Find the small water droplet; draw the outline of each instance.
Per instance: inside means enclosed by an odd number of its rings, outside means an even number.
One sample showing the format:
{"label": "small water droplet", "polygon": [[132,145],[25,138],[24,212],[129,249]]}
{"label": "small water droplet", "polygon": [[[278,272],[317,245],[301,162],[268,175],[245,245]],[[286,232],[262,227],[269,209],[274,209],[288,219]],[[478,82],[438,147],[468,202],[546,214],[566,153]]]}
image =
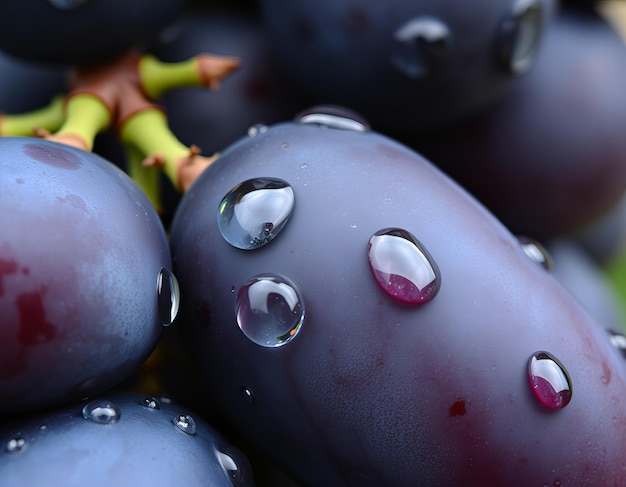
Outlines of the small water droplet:
{"label": "small water droplet", "polygon": [[42,430],[42,431],[47,429],[47,425],[41,425],[39,429]]}
{"label": "small water droplet", "polygon": [[156,410],[160,410],[161,406],[159,401],[156,397],[146,396],[141,402],[142,405],[147,408]]}
{"label": "small water droplet", "polygon": [[27,442],[23,437],[16,437],[11,439],[6,443],[5,448],[8,453],[17,453],[23,450],[26,446]]}
{"label": "small water droplet", "polygon": [[216,458],[227,476],[230,480],[233,486],[237,487],[242,486],[249,485],[247,468],[249,468],[249,464],[241,452],[231,447],[221,447],[215,449]]}
{"label": "small water droplet", "polygon": [[283,180],[275,178],[256,178],[242,182],[230,190],[221,201],[218,211],[218,225],[223,238],[234,247],[245,250],[251,250],[259,248],[270,242],[280,233],[292,214],[295,202],[295,198],[293,188]]}
{"label": "small water droplet", "polygon": [[309,167],[308,163],[302,163],[300,166],[301,169],[307,169]]}
{"label": "small water droplet", "polygon": [[302,124],[312,124],[335,129],[363,132],[370,130],[370,125],[360,114],[346,107],[335,105],[319,105],[310,108],[299,113],[294,118],[294,122]]}
{"label": "small water droplet", "polygon": [[175,417],[173,421],[177,428],[186,433],[190,435],[195,435],[197,427],[194,419],[190,415],[186,414],[180,414]]}
{"label": "small water droplet", "polygon": [[609,335],[609,339],[612,346],[619,351],[620,351],[624,358],[626,358],[626,336],[622,333],[618,331],[612,330],[608,330]]}
{"label": "small water droplet", "polygon": [[251,406],[255,403],[255,399],[253,394],[251,390],[244,386],[243,385],[240,389],[240,393],[243,400],[245,404]]}
{"label": "small water droplet", "polygon": [[394,299],[403,303],[416,305],[431,301],[437,293],[441,284],[441,276],[437,264],[419,240],[408,231],[397,228],[386,228],[375,233],[370,239],[368,249],[368,256],[370,269],[376,281],[383,290]]}
{"label": "small water droplet", "polygon": [[351,223],[350,226],[351,229],[356,229],[357,227],[358,226],[354,223]]}
{"label": "small water droplet", "polygon": [[553,265],[552,257],[545,247],[535,240],[526,236],[518,236],[517,239],[520,244],[523,251],[526,255],[530,259],[548,270],[552,269]]}
{"label": "small water droplet", "polygon": [[159,399],[160,402],[163,403],[167,404],[171,404],[172,402],[171,398],[170,398],[166,396],[160,396]]}
{"label": "small water droplet", "polygon": [[290,280],[283,276],[268,273],[259,275],[250,280],[240,288],[235,301],[235,310],[238,325],[244,334],[256,344],[266,347],[276,347],[284,345],[293,339],[301,329],[305,314],[303,298],[297,286]]}
{"label": "small water droplet", "polygon": [[540,351],[532,354],[528,362],[528,375],[532,391],[541,404],[550,409],[556,410],[564,408],[570,402],[572,395],[572,387],[570,378],[568,373],[560,361],[548,352]]}
{"label": "small water droplet", "polygon": [[268,128],[268,126],[264,124],[256,124],[249,127],[247,132],[248,136],[253,137],[263,133],[267,132]]}
{"label": "small water droplet", "polygon": [[82,409],[82,416],[86,419],[99,424],[111,424],[120,420],[121,412],[117,405],[112,402],[105,399],[97,399],[86,403]]}
{"label": "small water droplet", "polygon": [[161,322],[164,326],[168,326],[173,322],[177,315],[179,309],[180,299],[180,293],[178,281],[172,272],[165,268],[161,268],[157,278],[157,294],[159,314]]}
{"label": "small water droplet", "polygon": [[543,29],[543,10],[542,3],[538,0],[517,0],[508,18],[503,21],[500,27],[500,36],[498,42],[500,62],[506,70],[517,75],[525,73],[532,65]]}
{"label": "small water droplet", "polygon": [[449,53],[451,42],[451,34],[445,23],[434,17],[423,16],[409,20],[396,29],[393,35],[394,42],[391,57],[391,63],[398,72],[411,79],[419,79],[427,76],[438,67]]}

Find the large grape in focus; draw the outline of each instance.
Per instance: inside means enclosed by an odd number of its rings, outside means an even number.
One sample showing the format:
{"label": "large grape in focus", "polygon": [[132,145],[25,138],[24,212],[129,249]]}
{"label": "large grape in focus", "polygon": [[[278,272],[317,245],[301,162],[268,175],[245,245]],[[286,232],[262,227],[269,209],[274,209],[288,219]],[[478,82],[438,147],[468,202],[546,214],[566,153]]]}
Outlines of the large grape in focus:
{"label": "large grape in focus", "polygon": [[177,293],[166,236],[155,209],[141,190],[119,169],[96,155],[57,143],[33,138],[1,137],[0,146],[0,411],[41,408],[80,399],[105,390],[122,381],[140,365],[155,347],[164,324],[170,324],[177,305]]}
{"label": "large grape in focus", "polygon": [[363,113],[377,129],[382,131],[397,130],[418,131],[440,127],[493,101],[508,82],[531,69],[535,55],[541,48],[542,34],[555,6],[554,0],[483,0],[470,2],[454,0],[385,1],[359,0],[348,2],[293,0],[262,0],[261,6],[276,55],[295,83],[314,98],[314,103],[333,103],[349,106]]}
{"label": "large grape in focus", "polygon": [[626,413],[621,403],[626,391],[626,364],[607,334],[537,259],[540,246],[532,239],[514,236],[467,193],[418,154],[391,139],[369,130],[362,120],[336,109],[302,112],[293,123],[282,123],[230,145],[183,197],[170,231],[173,262],[181,287],[181,314],[178,322],[191,355],[203,375],[208,396],[246,439],[261,449],[303,485],[420,486],[618,486],[626,482]]}

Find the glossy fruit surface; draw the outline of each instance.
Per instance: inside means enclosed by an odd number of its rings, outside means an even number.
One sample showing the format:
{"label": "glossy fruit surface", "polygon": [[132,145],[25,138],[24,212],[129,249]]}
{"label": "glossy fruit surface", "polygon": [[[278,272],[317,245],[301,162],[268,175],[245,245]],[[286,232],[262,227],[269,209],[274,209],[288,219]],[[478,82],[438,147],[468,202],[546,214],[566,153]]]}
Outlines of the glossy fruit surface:
{"label": "glossy fruit surface", "polygon": [[122,392],[109,392],[91,400],[21,418],[4,426],[0,432],[0,476],[6,484],[27,487],[46,485],[81,486],[90,485],[95,487],[117,485],[155,486],[174,485],[224,487],[244,487],[254,485],[249,463],[240,451],[228,442],[213,428],[194,413],[167,399]]}
{"label": "glossy fruit surface", "polygon": [[76,400],[107,389],[124,379],[138,367],[156,345],[163,325],[171,322],[176,303],[175,285],[171,279],[171,262],[165,233],[154,207],[127,175],[96,155],[53,142],[33,138],[1,137],[0,142],[0,299],[0,411],[39,408]]}
{"label": "glossy fruit surface", "polygon": [[409,2],[398,0],[383,2],[364,0],[341,3],[326,0],[313,3],[306,0],[264,0],[260,2],[276,55],[293,81],[314,97],[314,103],[334,103],[348,106],[363,113],[378,130],[400,130],[415,131],[439,127],[495,99],[507,82],[531,68],[536,51],[540,48],[543,29],[554,8],[555,2],[547,0],[484,0],[467,3],[451,0],[424,0]]}
{"label": "glossy fruit surface", "polygon": [[[626,392],[626,365],[606,334],[547,270],[527,255],[520,241],[470,196],[415,152],[351,120],[318,112],[234,143],[198,180],[182,200],[170,231],[174,264],[181,286],[181,316],[178,322],[191,355],[204,375],[209,395],[237,429],[304,485],[406,485],[437,486],[622,485],[626,479],[624,431],[626,416],[620,402]],[[246,186],[250,191],[236,191],[235,210],[227,212],[224,203],[241,183],[273,178],[285,181],[294,192],[294,207],[273,187]],[[222,219],[234,219],[249,231],[251,246],[245,249],[233,246],[219,224]],[[274,228],[281,210],[290,212],[288,221],[271,239],[256,241]],[[434,291],[418,303],[404,298],[429,285]]]}

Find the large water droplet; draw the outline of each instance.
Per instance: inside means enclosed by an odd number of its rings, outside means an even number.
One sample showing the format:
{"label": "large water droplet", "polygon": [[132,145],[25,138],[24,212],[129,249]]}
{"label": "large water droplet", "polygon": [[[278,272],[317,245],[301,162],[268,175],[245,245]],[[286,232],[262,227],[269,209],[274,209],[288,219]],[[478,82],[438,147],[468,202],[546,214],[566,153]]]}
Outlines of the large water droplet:
{"label": "large water droplet", "polygon": [[161,407],[158,399],[150,396],[144,398],[141,402],[142,405],[147,408],[156,410],[160,410]]}
{"label": "large water droplet", "polygon": [[538,0],[517,0],[513,7],[510,16],[502,22],[500,29],[499,50],[500,61],[507,70],[514,74],[521,74],[527,71],[532,65],[543,29],[543,11],[542,3]]}
{"label": "large water droplet", "polygon": [[230,480],[233,486],[237,487],[242,486],[249,485],[247,477],[249,473],[245,470],[248,468],[248,463],[243,454],[231,447],[220,447],[215,450],[216,457],[223,470]]}
{"label": "large water droplet", "polygon": [[157,292],[159,316],[162,324],[168,327],[174,320],[178,312],[180,301],[180,293],[178,281],[171,271],[163,267],[159,273],[157,279]]}
{"label": "large water droplet", "polygon": [[221,234],[226,241],[238,249],[253,250],[265,245],[274,239],[283,228],[289,219],[293,211],[295,200],[293,188],[283,180],[275,178],[255,178],[243,182],[231,189],[223,198],[218,209],[218,223]]}
{"label": "large water droplet", "polygon": [[433,299],[439,290],[441,283],[441,277],[439,269],[436,263],[422,244],[408,231],[397,228],[387,228],[377,232],[370,238],[368,250],[369,265],[375,280],[386,293],[399,302],[415,305],[425,303]]}
{"label": "large water droplet", "polygon": [[572,395],[572,387],[570,378],[568,373],[562,364],[550,353],[544,351],[540,351],[533,354],[528,361],[528,375],[532,391],[541,404],[552,410],[556,410],[564,408],[570,402]]}
{"label": "large water droplet", "polygon": [[112,402],[105,399],[97,399],[86,403],[82,409],[82,416],[86,419],[99,424],[111,424],[120,420],[121,412],[117,405]]}
{"label": "large water droplet", "polygon": [[449,29],[441,20],[431,17],[424,16],[412,19],[398,27],[393,35],[393,47],[391,55],[391,62],[395,69],[405,76],[412,79],[418,79],[426,77],[441,64],[450,50],[451,36]]}
{"label": "large water droplet", "polygon": [[197,428],[195,421],[191,415],[185,414],[179,414],[174,418],[173,422],[177,428],[186,433],[190,435],[195,435]]}
{"label": "large water droplet", "polygon": [[236,296],[235,307],[237,322],[240,328],[246,336],[256,344],[266,347],[276,347],[284,345],[293,339],[301,328],[305,315],[304,303],[300,292],[295,284],[286,277],[274,274],[262,274],[253,278],[240,288]]}
{"label": "large water droplet", "polygon": [[553,265],[552,257],[545,247],[541,245],[538,241],[526,236],[518,236],[517,238],[525,255],[530,259],[548,270],[552,269]]}
{"label": "large water droplet", "polygon": [[370,126],[366,119],[358,113],[346,107],[335,105],[318,105],[307,109],[297,114],[294,118],[294,122],[302,124],[313,124],[329,128],[362,132],[370,130]]}
{"label": "large water droplet", "polygon": [[7,442],[5,446],[5,450],[9,453],[17,453],[23,450],[26,446],[27,442],[23,437],[14,437]]}

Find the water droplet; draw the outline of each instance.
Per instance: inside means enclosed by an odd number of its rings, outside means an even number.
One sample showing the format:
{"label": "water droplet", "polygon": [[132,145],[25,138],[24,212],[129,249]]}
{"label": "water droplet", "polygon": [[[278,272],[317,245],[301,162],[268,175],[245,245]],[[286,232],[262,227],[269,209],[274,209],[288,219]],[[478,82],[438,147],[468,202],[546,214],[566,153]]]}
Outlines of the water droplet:
{"label": "water droplet", "polygon": [[329,128],[363,132],[370,130],[370,125],[361,115],[354,111],[345,107],[336,105],[317,105],[301,112],[294,117],[294,122],[302,124],[313,124]]}
{"label": "water droplet", "polygon": [[300,166],[301,169],[307,169],[309,167],[308,163],[302,163]]}
{"label": "water droplet", "polygon": [[253,137],[263,133],[267,132],[268,128],[269,127],[263,124],[256,124],[249,127],[247,132],[248,136]]}
{"label": "water droplet", "polygon": [[550,353],[544,351],[540,351],[533,354],[530,358],[528,364],[528,374],[532,391],[541,404],[550,409],[556,410],[564,408],[570,402],[572,395],[572,387],[570,377],[563,365]]}
{"label": "water droplet", "polygon": [[433,299],[439,290],[441,283],[441,276],[438,266],[423,245],[408,231],[397,228],[387,228],[377,232],[370,238],[368,250],[369,265],[375,280],[386,293],[399,302],[415,305],[425,303]]}
{"label": "water droplet", "polygon": [[295,200],[293,188],[284,180],[273,178],[256,178],[242,182],[230,190],[221,201],[218,211],[218,223],[221,234],[226,241],[238,249],[250,250],[260,248],[274,239],[283,228],[289,219],[293,211]]}
{"label": "water droplet", "polygon": [[622,333],[618,331],[612,330],[608,330],[610,343],[615,348],[626,358],[626,336]]}
{"label": "water droplet", "polygon": [[220,447],[215,450],[216,457],[223,470],[230,480],[233,486],[237,487],[242,486],[249,485],[249,482],[247,469],[248,465],[247,461],[243,456],[243,454],[231,447]]}
{"label": "water droplet", "polygon": [[121,412],[117,405],[112,402],[105,399],[97,399],[86,403],[82,409],[82,416],[86,419],[99,424],[111,424],[120,420]]}
{"label": "water droplet", "polygon": [[190,415],[186,414],[180,414],[175,417],[173,421],[177,428],[186,433],[190,435],[195,435],[197,427],[194,419]]}
{"label": "water droplet", "polygon": [[440,65],[450,51],[451,35],[447,26],[441,20],[431,17],[424,16],[412,19],[401,25],[394,33],[393,38],[394,42],[391,57],[391,63],[400,73],[411,79],[419,79],[427,76]]}
{"label": "water droplet", "polygon": [[163,267],[159,273],[157,279],[157,292],[159,315],[161,322],[164,326],[169,326],[174,320],[178,312],[180,301],[180,293],[178,281],[171,271]]}
{"label": "water droplet", "polygon": [[517,238],[523,251],[530,259],[548,270],[552,269],[553,265],[552,257],[545,247],[543,246],[537,241],[529,237],[523,236],[518,236]]}
{"label": "water droplet", "polygon": [[499,48],[500,61],[509,72],[518,75],[526,72],[532,65],[543,29],[543,11],[542,3],[538,0],[517,0],[513,7],[510,16],[502,22],[500,29]]}
{"label": "water droplet", "polygon": [[267,347],[276,347],[284,345],[293,339],[299,331],[304,320],[305,313],[303,299],[300,292],[295,284],[285,277],[274,274],[262,274],[253,278],[240,288],[235,301],[235,307],[237,322],[240,328],[246,336],[256,344]]}
{"label": "water droplet", "polygon": [[253,394],[251,390],[244,386],[243,385],[240,389],[240,393],[243,400],[245,404],[250,406],[254,404],[255,403],[255,399]]}
{"label": "water droplet", "polygon": [[147,408],[156,410],[160,410],[161,406],[159,400],[153,397],[148,396],[144,398],[141,402],[142,405]]}
{"label": "water droplet", "polygon": [[6,443],[5,448],[8,453],[17,453],[23,450],[26,446],[27,442],[23,437],[16,437],[11,439]]}

